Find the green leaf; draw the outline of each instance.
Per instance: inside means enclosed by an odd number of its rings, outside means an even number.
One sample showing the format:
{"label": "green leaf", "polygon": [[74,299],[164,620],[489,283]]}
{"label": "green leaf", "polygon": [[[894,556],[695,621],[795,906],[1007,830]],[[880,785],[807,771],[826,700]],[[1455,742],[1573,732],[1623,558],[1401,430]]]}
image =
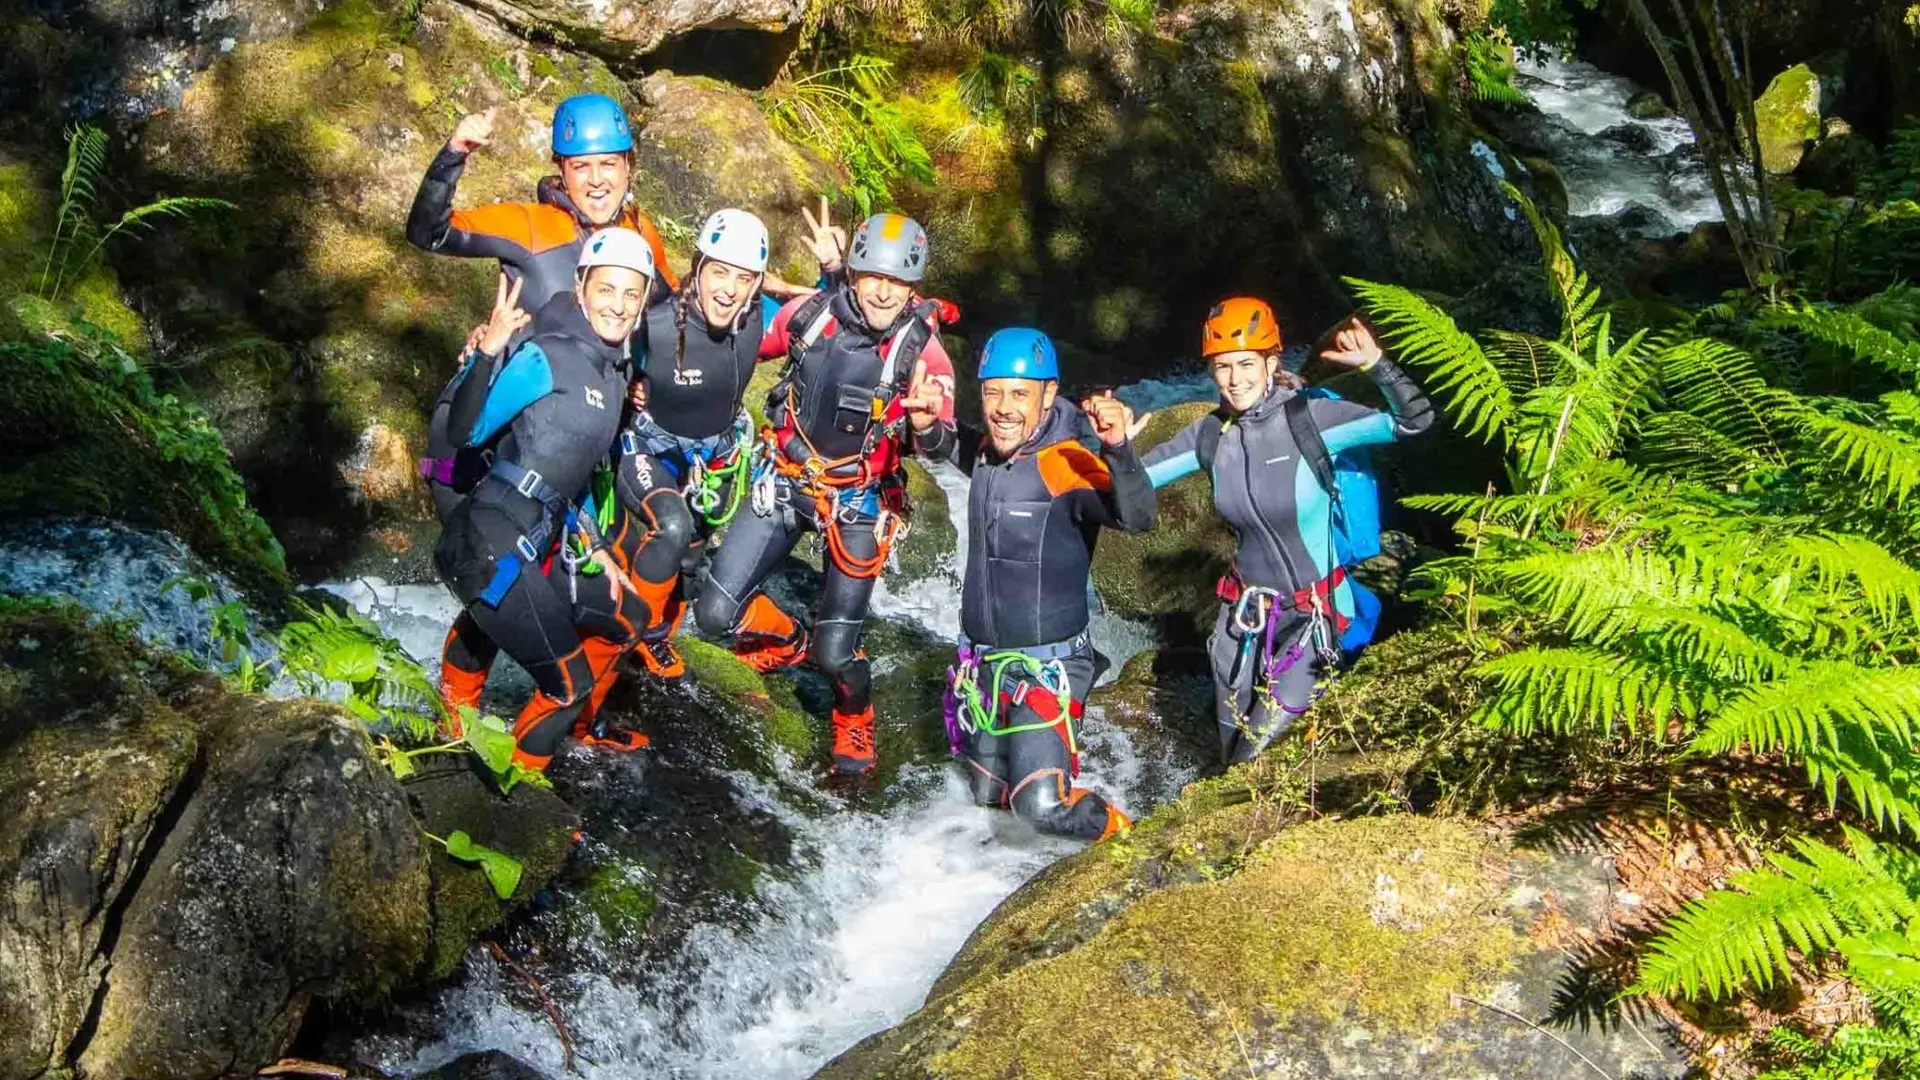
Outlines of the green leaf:
{"label": "green leaf", "polygon": [[462,714],[465,740],[493,773],[503,779],[508,778],[513,768],[512,758],[517,745],[516,741],[503,719],[489,715],[476,717],[473,710],[463,707]]}
{"label": "green leaf", "polygon": [[446,851],[456,860],[479,864],[497,897],[502,900],[510,899],[517,888],[524,871],[523,865],[519,860],[479,844],[463,831],[455,830],[446,838]]}
{"label": "green leaf", "polygon": [[322,675],[330,680],[352,683],[363,682],[373,677],[379,670],[379,657],[377,648],[373,643],[359,640],[347,640],[339,642],[322,656]]}
{"label": "green leaf", "polygon": [[413,762],[410,754],[396,749],[387,756],[386,763],[391,773],[396,780],[404,780],[416,774],[418,769]]}
{"label": "green leaf", "polygon": [[1835,946],[1847,958],[1852,976],[1874,987],[1886,990],[1903,989],[1920,989],[1920,950],[1902,934],[1892,931],[1881,931],[1872,934],[1842,938]]}

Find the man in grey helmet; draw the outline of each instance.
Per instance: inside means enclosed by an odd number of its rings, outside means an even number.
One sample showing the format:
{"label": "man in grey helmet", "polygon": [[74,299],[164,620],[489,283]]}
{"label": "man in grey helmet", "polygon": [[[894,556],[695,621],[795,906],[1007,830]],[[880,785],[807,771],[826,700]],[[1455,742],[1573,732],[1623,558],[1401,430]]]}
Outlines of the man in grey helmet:
{"label": "man in grey helmet", "polygon": [[[737,515],[709,569],[694,610],[702,632],[730,636],[740,657],[761,672],[793,665],[809,657],[833,681],[833,771],[860,774],[875,768],[870,671],[859,643],[873,587],[907,512],[902,460],[911,449],[942,458],[952,446],[954,373],[937,333],[949,306],[918,296],[930,248],[924,228],[901,214],[876,214],[857,228],[848,246],[844,278],[822,292],[783,306],[762,339],[760,358],[786,358],[784,373],[768,400],[769,427],[761,433],[762,457],[753,472],[751,510]],[[828,558],[811,634],[760,590],[806,531],[820,532]]]}

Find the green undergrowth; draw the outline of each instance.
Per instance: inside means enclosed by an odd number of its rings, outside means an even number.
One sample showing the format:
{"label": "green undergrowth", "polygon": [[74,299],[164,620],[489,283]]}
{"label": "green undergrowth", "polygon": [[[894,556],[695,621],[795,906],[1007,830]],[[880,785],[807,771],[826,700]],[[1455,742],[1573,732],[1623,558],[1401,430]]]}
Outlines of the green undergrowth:
{"label": "green undergrowth", "polygon": [[90,337],[0,341],[0,457],[9,463],[0,470],[0,512],[9,515],[94,515],[165,527],[228,572],[252,593],[271,596],[283,593],[289,583],[282,552],[267,524],[254,512],[219,434],[196,408],[157,390],[141,363],[103,332]]}
{"label": "green undergrowth", "polygon": [[146,332],[144,321],[123,299],[113,272],[100,262],[87,263],[63,288],[60,302],[42,300],[38,295],[39,277],[47,264],[57,200],[42,185],[37,170],[0,152],[0,333],[16,333],[22,329],[56,333],[87,325],[103,328],[133,351],[145,350]]}

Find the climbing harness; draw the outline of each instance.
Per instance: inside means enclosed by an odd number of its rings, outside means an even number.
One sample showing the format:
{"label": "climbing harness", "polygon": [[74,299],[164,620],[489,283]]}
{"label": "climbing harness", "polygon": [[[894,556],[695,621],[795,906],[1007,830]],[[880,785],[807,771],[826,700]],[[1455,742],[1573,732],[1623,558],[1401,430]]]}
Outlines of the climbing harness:
{"label": "climbing harness", "polygon": [[[1310,586],[1288,595],[1271,588],[1248,585],[1233,570],[1219,579],[1215,594],[1228,605],[1228,621],[1240,636],[1240,652],[1235,664],[1235,674],[1257,665],[1251,689],[1268,706],[1270,714],[1302,715],[1307,709],[1289,706],[1275,698],[1273,688],[1284,674],[1305,658],[1310,647],[1318,657],[1324,671],[1333,671],[1340,657],[1339,640],[1349,620],[1339,611],[1333,595],[1346,578],[1345,568],[1337,566],[1331,574]],[[1278,636],[1283,619],[1278,617],[1282,603],[1291,611],[1307,614],[1307,627],[1297,640],[1283,646]],[[1236,711],[1235,726],[1250,739],[1265,739],[1270,733],[1256,730],[1247,723],[1250,710]]]}
{"label": "climbing harness", "polygon": [[716,436],[697,440],[680,437],[664,430],[644,411],[621,436],[622,452],[628,455],[643,453],[664,460],[671,469],[675,460],[686,462],[686,473],[680,491],[690,510],[700,515],[710,528],[722,528],[733,519],[745,494],[742,481],[751,466],[755,450],[753,429],[748,415],[741,413],[731,428]]}
{"label": "climbing harness", "polygon": [[[1073,698],[1063,659],[1087,647],[1088,639],[1084,633],[1066,642],[1023,649],[987,650],[962,638],[955,665],[949,668],[943,711],[953,755],[964,756],[975,733],[1003,737],[1027,731],[1054,730],[1068,747],[1074,777],[1079,773],[1079,751],[1074,724],[1084,715],[1084,703]],[[1024,705],[1041,720],[1027,724],[999,723],[1000,716]]]}
{"label": "climbing harness", "polygon": [[[552,557],[557,541],[578,539],[582,549],[588,553],[598,546],[600,535],[594,513],[584,512],[562,493],[547,483],[541,474],[502,458],[495,458],[490,474],[522,495],[540,503],[544,511],[529,532],[517,537],[511,550],[496,559],[495,574],[477,598],[496,609],[528,565],[542,566]],[[590,561],[590,555],[580,555],[570,542],[558,543],[563,566],[569,573],[570,590],[577,601],[577,574],[581,565]],[[563,521],[558,537],[551,524],[556,517]]]}

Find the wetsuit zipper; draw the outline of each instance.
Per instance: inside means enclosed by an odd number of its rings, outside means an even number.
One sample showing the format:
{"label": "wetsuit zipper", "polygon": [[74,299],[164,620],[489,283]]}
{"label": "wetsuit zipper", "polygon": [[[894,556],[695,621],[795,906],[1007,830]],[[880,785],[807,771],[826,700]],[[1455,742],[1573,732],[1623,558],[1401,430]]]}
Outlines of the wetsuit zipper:
{"label": "wetsuit zipper", "polygon": [[[1312,583],[1300,581],[1298,572],[1280,540],[1268,521],[1268,516],[1259,505],[1252,477],[1252,463],[1254,456],[1248,444],[1246,427],[1242,425],[1241,446],[1246,495],[1251,513],[1271,545],[1279,564],[1291,580],[1282,584],[1296,589]],[[1292,457],[1296,471],[1300,467],[1298,448]],[[1296,522],[1298,517],[1298,508],[1296,504],[1295,510]]]}

